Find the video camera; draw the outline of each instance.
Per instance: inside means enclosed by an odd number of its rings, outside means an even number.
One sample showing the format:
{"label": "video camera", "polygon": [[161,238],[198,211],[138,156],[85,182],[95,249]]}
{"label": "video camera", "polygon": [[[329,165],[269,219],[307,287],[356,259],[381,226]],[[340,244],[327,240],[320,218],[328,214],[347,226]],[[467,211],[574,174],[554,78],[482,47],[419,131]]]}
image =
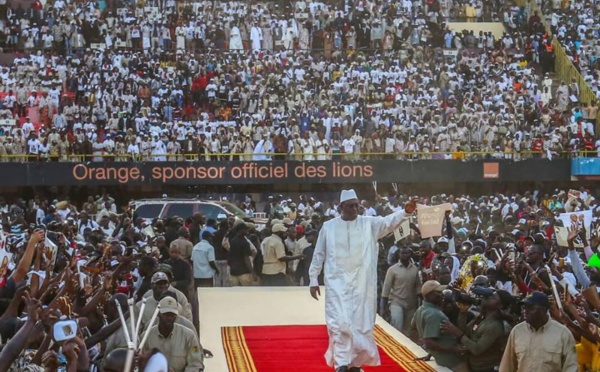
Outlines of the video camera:
{"label": "video camera", "polygon": [[475,306],[480,306],[483,300],[491,296],[496,292],[494,288],[478,286],[471,287],[470,293],[465,293],[458,290],[452,290],[453,293],[452,296],[456,302],[468,304]]}

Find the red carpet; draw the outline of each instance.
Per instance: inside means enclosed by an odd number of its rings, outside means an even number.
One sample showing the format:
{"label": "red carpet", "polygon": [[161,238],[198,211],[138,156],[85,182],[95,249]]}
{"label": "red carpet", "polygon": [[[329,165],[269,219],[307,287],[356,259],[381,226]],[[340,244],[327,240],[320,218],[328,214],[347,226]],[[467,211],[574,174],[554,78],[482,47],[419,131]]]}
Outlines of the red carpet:
{"label": "red carpet", "polygon": [[[303,326],[262,326],[222,327],[222,337],[230,372],[287,372],[298,371],[321,372],[332,372],[333,368],[326,366],[324,354],[328,346],[328,337],[326,327],[322,325],[307,325]],[[424,362],[414,362],[415,355],[390,336],[380,327],[376,325],[375,334],[381,359],[381,366],[375,367],[362,367],[367,372],[434,372],[433,368]]]}

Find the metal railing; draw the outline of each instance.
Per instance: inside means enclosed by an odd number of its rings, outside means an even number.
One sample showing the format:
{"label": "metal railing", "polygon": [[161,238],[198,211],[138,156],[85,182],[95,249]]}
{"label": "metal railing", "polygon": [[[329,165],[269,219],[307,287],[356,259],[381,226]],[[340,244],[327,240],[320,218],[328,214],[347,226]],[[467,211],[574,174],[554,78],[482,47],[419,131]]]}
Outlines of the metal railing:
{"label": "metal railing", "polygon": [[[0,155],[0,162],[99,162],[131,162],[154,161],[168,162],[173,161],[260,161],[279,160],[290,161],[323,160],[344,160],[357,161],[380,160],[384,159],[404,161],[419,160],[475,160],[479,159],[508,160],[543,159],[548,158],[548,151],[527,151],[513,152],[491,151],[421,152],[375,152],[365,153],[361,152],[353,153],[299,153],[295,154],[283,153],[215,153],[157,154],[153,153],[147,154],[72,154],[65,156],[44,156],[29,154],[12,154]],[[600,152],[596,151],[577,150],[571,151],[551,152],[551,158],[600,157]]]}
{"label": "metal railing", "polygon": [[[579,92],[579,101],[586,104],[594,102],[598,103],[598,97],[581,75],[573,63],[570,57],[556,36],[553,36],[553,46],[555,57],[555,74],[558,79],[568,84],[575,80],[578,86]],[[536,12],[540,15],[541,21],[545,28],[546,32],[550,35],[552,35],[551,29],[547,22],[545,15],[535,0],[529,0],[528,5],[529,9],[528,14],[532,14]],[[599,110],[596,117],[596,132],[600,127],[600,110]]]}

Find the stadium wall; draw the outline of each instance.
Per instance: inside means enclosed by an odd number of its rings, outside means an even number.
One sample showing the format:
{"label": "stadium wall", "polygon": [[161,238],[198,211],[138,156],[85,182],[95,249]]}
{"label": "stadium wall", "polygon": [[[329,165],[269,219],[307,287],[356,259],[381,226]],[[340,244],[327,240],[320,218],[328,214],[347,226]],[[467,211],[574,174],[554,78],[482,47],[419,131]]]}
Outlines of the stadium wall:
{"label": "stadium wall", "polygon": [[188,162],[109,162],[63,163],[58,162],[0,163],[0,172],[6,176],[0,178],[0,187],[81,186],[133,186],[190,185],[255,185],[300,184],[308,185],[321,184],[369,184],[373,181],[393,183],[434,183],[438,182],[459,183],[532,182],[567,182],[571,180],[571,161],[567,159],[530,159],[516,162],[509,160],[489,160],[467,161],[437,160],[404,161],[392,160],[352,161],[337,160],[329,161],[262,161],[238,162],[234,161]]}

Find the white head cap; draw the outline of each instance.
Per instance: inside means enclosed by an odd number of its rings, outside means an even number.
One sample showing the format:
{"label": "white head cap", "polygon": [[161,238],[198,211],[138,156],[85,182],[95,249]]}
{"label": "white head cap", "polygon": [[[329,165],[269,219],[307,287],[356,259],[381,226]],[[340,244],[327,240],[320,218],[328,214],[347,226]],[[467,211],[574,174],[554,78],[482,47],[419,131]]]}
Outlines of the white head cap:
{"label": "white head cap", "polygon": [[342,203],[348,200],[354,199],[358,199],[356,192],[352,189],[348,190],[342,190],[341,192],[340,199],[340,203]]}

